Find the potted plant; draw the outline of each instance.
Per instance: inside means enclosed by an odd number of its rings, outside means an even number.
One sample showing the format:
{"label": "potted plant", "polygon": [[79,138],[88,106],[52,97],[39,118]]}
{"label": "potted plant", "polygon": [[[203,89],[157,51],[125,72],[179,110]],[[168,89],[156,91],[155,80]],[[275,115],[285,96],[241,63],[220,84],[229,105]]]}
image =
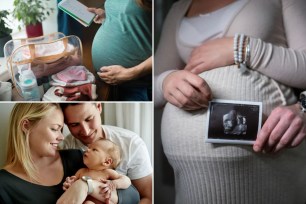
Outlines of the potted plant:
{"label": "potted plant", "polygon": [[54,10],[54,9],[47,6],[49,1],[51,0],[14,0],[13,6],[14,5],[13,15],[17,20],[22,22],[26,28],[26,32],[28,37],[37,37],[43,35],[42,24],[42,23]]}
{"label": "potted plant", "polygon": [[0,13],[0,57],[4,57],[4,55],[3,48],[6,42],[12,39],[11,34],[12,30],[7,23],[9,14],[10,13],[6,10],[1,10]]}

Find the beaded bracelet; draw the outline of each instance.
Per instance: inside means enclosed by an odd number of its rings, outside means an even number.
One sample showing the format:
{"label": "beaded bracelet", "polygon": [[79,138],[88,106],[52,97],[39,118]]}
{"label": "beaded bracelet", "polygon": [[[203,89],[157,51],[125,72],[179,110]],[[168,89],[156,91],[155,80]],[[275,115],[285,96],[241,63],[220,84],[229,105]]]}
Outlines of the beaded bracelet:
{"label": "beaded bracelet", "polygon": [[240,68],[242,73],[246,71],[247,69],[247,62],[249,61],[250,53],[250,48],[249,41],[250,41],[249,37],[248,37],[243,34],[235,34],[234,39],[234,46],[233,44],[234,52],[234,61],[236,65]]}
{"label": "beaded bracelet", "polygon": [[234,50],[234,61],[237,66],[238,64],[238,68],[239,68],[238,53],[238,46],[240,35],[236,33],[234,37],[234,42],[233,46]]}

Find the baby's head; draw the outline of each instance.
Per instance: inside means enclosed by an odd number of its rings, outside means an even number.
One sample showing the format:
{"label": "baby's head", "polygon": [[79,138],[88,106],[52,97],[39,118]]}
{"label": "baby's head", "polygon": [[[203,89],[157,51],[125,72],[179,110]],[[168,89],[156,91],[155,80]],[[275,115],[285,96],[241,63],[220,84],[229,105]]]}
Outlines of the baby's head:
{"label": "baby's head", "polygon": [[121,152],[119,146],[107,139],[103,139],[101,138],[96,141],[88,146],[88,150],[85,152],[83,157],[84,163],[89,169],[97,170],[110,169],[108,168],[114,169],[118,166],[121,160]]}

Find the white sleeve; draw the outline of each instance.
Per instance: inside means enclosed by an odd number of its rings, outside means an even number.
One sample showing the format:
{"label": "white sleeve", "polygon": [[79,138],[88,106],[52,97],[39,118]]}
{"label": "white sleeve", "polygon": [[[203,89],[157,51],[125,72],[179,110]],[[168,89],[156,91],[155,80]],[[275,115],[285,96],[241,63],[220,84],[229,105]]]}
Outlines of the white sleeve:
{"label": "white sleeve", "polygon": [[176,45],[176,35],[177,25],[182,17],[183,13],[181,9],[185,7],[185,4],[188,4],[188,1],[181,0],[181,1],[174,3],[174,4],[169,11],[165,20],[156,52],[154,56],[154,75],[155,73],[154,82],[154,103],[155,107],[160,108],[164,106],[168,102],[164,99],[163,94],[162,85],[164,80],[168,75],[174,71],[183,69],[185,66],[185,64],[180,57]]}
{"label": "white sleeve", "polygon": [[251,52],[250,67],[286,85],[302,89],[306,89],[306,82],[305,78],[306,74],[306,42],[305,38],[306,34],[306,11],[306,4],[305,0],[282,0],[283,12],[283,21],[288,47],[289,48],[274,45],[270,43],[267,43],[259,39],[251,38],[250,44]]}
{"label": "white sleeve", "polygon": [[149,154],[146,146],[143,140],[139,137],[134,137],[130,145],[130,159],[129,157],[127,176],[132,180],[138,179],[149,175],[152,174],[153,171],[151,163]]}

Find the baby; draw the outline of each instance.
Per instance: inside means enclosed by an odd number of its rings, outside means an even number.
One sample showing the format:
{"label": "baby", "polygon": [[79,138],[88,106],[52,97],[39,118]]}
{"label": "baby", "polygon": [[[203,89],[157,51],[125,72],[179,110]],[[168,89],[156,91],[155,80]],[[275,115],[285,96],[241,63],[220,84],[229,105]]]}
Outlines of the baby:
{"label": "baby", "polygon": [[[82,178],[84,176],[90,177],[93,180],[103,181],[110,180],[116,180],[117,184],[122,187],[128,188],[131,184],[130,180],[127,176],[119,174],[114,170],[120,162],[121,158],[120,148],[114,143],[109,140],[101,138],[95,142],[89,145],[83,156],[83,161],[87,168],[83,168],[78,170],[75,176],[69,177],[66,180],[64,184],[64,190],[68,189],[71,184],[75,181]],[[116,187],[111,193],[111,198],[102,198],[101,202],[106,203],[114,204],[118,203],[118,197],[116,191]],[[85,203],[87,204],[92,203],[97,200],[90,196],[87,196]]]}

